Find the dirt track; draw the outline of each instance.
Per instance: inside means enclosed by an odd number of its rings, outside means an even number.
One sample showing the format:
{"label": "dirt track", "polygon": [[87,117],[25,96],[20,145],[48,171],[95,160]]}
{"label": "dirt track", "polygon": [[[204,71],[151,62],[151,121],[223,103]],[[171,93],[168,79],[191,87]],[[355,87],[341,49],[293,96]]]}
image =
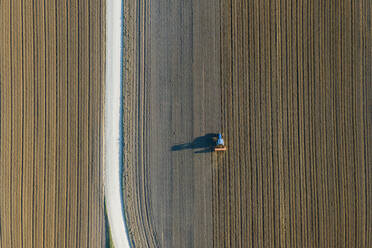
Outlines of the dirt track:
{"label": "dirt track", "polygon": [[[124,1],[126,24],[124,46],[124,105],[125,203],[132,242],[137,247],[370,247],[372,243],[371,222],[371,173],[368,164],[372,164],[371,127],[372,38],[370,1],[220,1],[220,7],[215,1],[201,0],[188,3],[181,1],[164,2],[163,1]],[[228,150],[224,155],[197,152],[209,146],[209,134],[221,130],[225,133]]]}
{"label": "dirt track", "polygon": [[0,49],[1,66],[0,77],[1,107],[0,186],[0,247],[102,247],[105,241],[103,195],[102,141],[103,135],[103,113],[105,46],[104,40],[105,18],[104,1],[1,1],[0,8]]}

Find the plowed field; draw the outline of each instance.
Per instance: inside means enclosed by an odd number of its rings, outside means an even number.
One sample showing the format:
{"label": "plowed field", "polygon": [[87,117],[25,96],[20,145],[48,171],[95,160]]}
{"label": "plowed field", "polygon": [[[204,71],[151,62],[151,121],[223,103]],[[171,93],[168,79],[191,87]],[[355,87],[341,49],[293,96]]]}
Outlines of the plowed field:
{"label": "plowed field", "polygon": [[0,90],[1,94],[0,177],[0,248],[19,247],[103,247],[105,240],[103,193],[103,165],[102,161],[103,133],[103,111],[105,47],[105,1],[27,1],[16,0],[0,2]]}
{"label": "plowed field", "polygon": [[[137,247],[372,247],[371,182],[372,147],[371,142],[372,70],[371,1],[301,1],[289,0],[267,1],[213,1],[209,0],[183,1],[129,1],[125,1],[124,59],[124,199],[131,241]],[[211,152],[212,135],[223,131],[228,150],[218,154]]]}
{"label": "plowed field", "polygon": [[372,246],[371,211],[371,176],[372,152],[371,139],[372,73],[371,1],[232,1],[221,4],[221,55],[222,129],[225,133],[229,150],[218,162],[213,174],[214,182],[214,233],[215,247],[368,247]]}

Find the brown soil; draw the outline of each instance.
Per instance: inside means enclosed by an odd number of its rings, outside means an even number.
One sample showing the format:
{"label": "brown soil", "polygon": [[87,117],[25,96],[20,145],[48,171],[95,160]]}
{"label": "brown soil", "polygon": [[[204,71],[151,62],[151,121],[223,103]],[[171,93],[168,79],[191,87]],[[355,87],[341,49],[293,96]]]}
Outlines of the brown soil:
{"label": "brown soil", "polygon": [[222,126],[229,149],[214,171],[214,243],[214,247],[371,247],[371,214],[369,210],[371,186],[370,165],[372,161],[371,132],[371,80],[371,1],[352,2],[346,1],[327,3],[323,1],[251,1],[247,3],[232,1],[221,4],[221,50]]}
{"label": "brown soil", "polygon": [[102,247],[105,241],[103,195],[103,165],[102,161],[103,133],[103,111],[105,46],[104,42],[105,12],[105,2],[95,1],[69,1],[65,2],[51,1],[3,1],[0,8],[1,27],[0,46],[1,67],[0,76],[1,108],[0,164],[1,185],[0,218],[0,247]]}

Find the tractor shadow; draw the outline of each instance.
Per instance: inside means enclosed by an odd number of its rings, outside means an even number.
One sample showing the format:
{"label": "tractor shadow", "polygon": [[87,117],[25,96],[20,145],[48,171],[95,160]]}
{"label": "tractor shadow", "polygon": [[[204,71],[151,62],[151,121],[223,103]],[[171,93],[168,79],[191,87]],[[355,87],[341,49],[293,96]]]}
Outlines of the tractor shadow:
{"label": "tractor shadow", "polygon": [[188,143],[179,144],[172,146],[171,151],[177,151],[186,150],[190,149],[195,150],[194,153],[208,153],[213,151],[213,148],[217,140],[218,135],[214,133],[209,133],[205,135],[195,138],[192,142]]}

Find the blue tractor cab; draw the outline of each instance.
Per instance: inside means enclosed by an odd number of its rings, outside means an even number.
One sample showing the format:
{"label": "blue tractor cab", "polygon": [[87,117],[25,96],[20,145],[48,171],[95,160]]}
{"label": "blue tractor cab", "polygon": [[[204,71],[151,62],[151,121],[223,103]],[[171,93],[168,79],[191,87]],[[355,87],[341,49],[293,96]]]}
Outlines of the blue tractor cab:
{"label": "blue tractor cab", "polygon": [[224,143],[224,141],[221,133],[219,133],[218,136],[217,143],[216,141],[216,146],[214,147],[214,151],[226,151],[227,148],[226,147]]}

